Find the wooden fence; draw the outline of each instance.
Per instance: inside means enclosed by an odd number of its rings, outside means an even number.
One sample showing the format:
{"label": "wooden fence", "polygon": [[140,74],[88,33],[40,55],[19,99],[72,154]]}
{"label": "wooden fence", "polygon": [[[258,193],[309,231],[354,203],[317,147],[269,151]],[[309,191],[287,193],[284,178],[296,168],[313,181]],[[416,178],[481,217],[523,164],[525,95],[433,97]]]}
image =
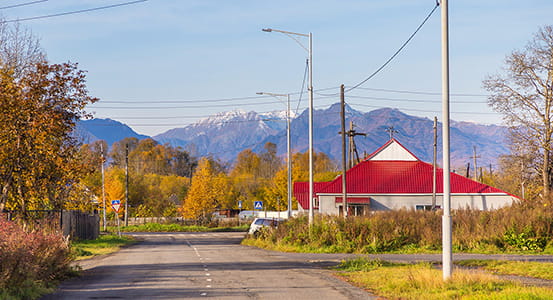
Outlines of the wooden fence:
{"label": "wooden fence", "polygon": [[72,239],[94,240],[98,238],[100,233],[100,219],[97,213],[86,213],[79,211],[51,210],[29,210],[24,218],[22,216],[20,211],[4,211],[3,213],[8,220],[20,220],[24,219],[27,225],[33,227],[49,226],[60,230],[64,236],[68,236]]}

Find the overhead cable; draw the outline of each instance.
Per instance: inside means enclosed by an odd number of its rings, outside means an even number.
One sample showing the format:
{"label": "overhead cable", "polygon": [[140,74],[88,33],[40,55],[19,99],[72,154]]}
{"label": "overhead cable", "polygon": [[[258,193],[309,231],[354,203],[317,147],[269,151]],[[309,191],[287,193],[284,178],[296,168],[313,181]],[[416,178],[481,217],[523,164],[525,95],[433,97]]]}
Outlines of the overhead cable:
{"label": "overhead cable", "polygon": [[35,4],[49,1],[47,0],[39,0],[35,1],[29,2],[17,4],[6,6],[0,7],[0,9],[7,9],[20,7]]}
{"label": "overhead cable", "polygon": [[380,67],[370,75],[362,81],[359,83],[350,88],[349,88],[344,92],[348,92],[355,89],[365,83],[376,75],[390,63],[407,45],[414,37],[424,25],[437,9],[439,7],[439,3],[436,3],[436,4],[429,14],[426,17],[423,21],[411,35],[395,53]]}
{"label": "overhead cable", "polygon": [[137,1],[132,1],[116,4],[98,7],[92,8],[73,11],[59,13],[32,17],[22,18],[10,20],[2,21],[0,23],[5,23],[25,21],[49,18],[68,15],[75,14],[83,13],[93,11],[106,9],[124,6],[131,5],[139,3],[149,1],[147,0],[135,0]]}

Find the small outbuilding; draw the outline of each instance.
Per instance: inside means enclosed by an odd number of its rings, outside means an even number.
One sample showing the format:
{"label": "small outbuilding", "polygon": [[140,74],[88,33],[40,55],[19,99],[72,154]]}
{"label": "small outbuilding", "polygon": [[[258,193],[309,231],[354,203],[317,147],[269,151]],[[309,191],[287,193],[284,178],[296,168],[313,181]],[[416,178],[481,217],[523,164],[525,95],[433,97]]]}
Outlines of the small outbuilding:
{"label": "small outbuilding", "polygon": [[[406,208],[420,210],[429,210],[433,204],[433,165],[420,160],[395,139],[392,139],[369,156],[363,161],[346,172],[346,184],[348,211],[348,215],[365,215],[372,211],[382,211]],[[491,210],[509,206],[520,198],[501,190],[454,173],[450,173],[450,189],[451,209],[469,208],[481,210]],[[331,182],[314,182],[314,210],[322,214],[335,215],[343,215],[342,174]],[[298,202],[300,210],[309,210],[309,182],[296,182],[294,186],[294,196]],[[437,208],[441,208],[443,197],[443,170],[437,167],[436,174],[435,203]]]}

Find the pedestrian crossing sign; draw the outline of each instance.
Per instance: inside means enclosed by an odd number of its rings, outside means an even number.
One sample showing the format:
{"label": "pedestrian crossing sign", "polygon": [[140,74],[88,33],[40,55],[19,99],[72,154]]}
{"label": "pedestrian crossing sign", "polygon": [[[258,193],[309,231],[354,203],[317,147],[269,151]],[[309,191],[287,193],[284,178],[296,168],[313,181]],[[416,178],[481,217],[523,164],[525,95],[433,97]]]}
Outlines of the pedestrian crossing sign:
{"label": "pedestrian crossing sign", "polygon": [[261,201],[255,201],[254,204],[254,209],[260,210],[263,209],[263,202]]}

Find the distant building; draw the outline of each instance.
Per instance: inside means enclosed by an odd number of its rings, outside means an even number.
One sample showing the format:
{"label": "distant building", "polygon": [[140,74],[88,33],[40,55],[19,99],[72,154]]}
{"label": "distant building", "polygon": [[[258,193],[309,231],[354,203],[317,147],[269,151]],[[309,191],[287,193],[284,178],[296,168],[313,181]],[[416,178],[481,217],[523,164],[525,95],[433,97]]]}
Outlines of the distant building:
{"label": "distant building", "polygon": [[[433,183],[433,165],[421,161],[395,139],[391,139],[367,158],[346,172],[346,186],[349,215],[365,215],[372,211],[381,211],[405,208],[410,209],[430,209],[432,205]],[[452,209],[470,208],[481,210],[491,210],[510,205],[520,199],[515,196],[499,189],[472,180],[454,173],[450,173],[450,196]],[[314,183],[315,204],[314,209],[320,213],[331,215],[343,215],[342,174],[332,181]],[[308,195],[309,182],[296,182],[294,186],[294,195],[298,202],[300,209],[307,211],[309,207]],[[436,173],[436,203],[437,207],[442,207],[443,185],[442,169],[438,168]]]}

